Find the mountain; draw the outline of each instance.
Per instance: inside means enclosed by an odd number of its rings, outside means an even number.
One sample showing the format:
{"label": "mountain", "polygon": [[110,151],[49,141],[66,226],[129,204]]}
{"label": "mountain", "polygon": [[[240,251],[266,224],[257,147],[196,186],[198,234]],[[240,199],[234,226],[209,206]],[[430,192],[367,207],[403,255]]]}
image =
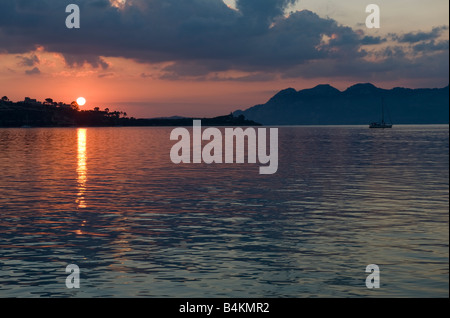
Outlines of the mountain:
{"label": "mountain", "polygon": [[341,91],[329,85],[319,85],[313,88],[298,91],[292,88],[285,89],[273,96],[267,103],[252,107],[244,111],[240,110],[233,112],[235,116],[243,115],[248,119],[267,125],[364,125],[381,119],[381,106],[383,100],[386,107],[386,119],[391,121],[395,124],[449,124],[449,86],[437,89],[411,89],[398,87],[391,89],[383,89],[369,83],[360,83]]}

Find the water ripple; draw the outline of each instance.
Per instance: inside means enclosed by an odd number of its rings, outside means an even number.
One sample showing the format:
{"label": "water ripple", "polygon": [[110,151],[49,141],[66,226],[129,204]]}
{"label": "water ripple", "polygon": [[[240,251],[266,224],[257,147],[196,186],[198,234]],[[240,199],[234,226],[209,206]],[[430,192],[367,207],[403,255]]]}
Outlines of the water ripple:
{"label": "water ripple", "polygon": [[[170,128],[0,129],[0,247],[0,295],[8,297],[406,297],[448,297],[448,153],[449,149],[448,126],[400,126],[390,131],[375,131],[360,127],[286,127],[280,129],[280,165],[277,175],[260,176],[256,165],[173,165],[170,161]],[[374,292],[365,288],[365,266],[377,263],[382,270],[382,288]],[[65,267],[72,262],[80,266],[82,275],[82,289],[72,290],[65,288]]]}

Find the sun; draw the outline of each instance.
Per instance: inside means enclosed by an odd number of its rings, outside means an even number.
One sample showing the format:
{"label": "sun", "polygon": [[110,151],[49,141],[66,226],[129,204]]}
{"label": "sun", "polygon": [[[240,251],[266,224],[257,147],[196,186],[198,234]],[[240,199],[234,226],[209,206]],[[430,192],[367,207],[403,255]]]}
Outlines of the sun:
{"label": "sun", "polygon": [[80,106],[82,106],[86,104],[86,99],[83,97],[79,97],[77,100],[77,104]]}

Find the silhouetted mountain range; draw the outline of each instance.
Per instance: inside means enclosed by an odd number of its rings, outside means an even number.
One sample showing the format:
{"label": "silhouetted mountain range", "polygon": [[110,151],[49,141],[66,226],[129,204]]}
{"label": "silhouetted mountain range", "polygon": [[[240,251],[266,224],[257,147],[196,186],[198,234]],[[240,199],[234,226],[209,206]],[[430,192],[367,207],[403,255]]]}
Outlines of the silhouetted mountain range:
{"label": "silhouetted mountain range", "polygon": [[379,88],[370,83],[353,85],[343,92],[329,85],[319,85],[313,88],[296,91],[293,87],[281,91],[274,96],[265,104],[252,107],[244,111],[240,110],[233,112],[235,116],[244,115],[247,119],[255,121],[265,125],[363,125],[380,120],[382,100],[384,102],[386,111],[386,119],[391,121],[395,124],[449,124],[449,86],[438,89],[422,89],[394,88],[389,90]]}

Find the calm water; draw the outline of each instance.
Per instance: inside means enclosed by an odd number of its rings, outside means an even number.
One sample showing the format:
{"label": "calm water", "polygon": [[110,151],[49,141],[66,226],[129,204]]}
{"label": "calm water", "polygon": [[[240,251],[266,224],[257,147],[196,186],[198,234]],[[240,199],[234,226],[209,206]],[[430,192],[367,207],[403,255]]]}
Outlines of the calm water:
{"label": "calm water", "polygon": [[[258,175],[259,164],[231,165],[173,165],[169,158],[171,128],[9,129],[0,129],[0,297],[139,297],[449,297],[449,126],[398,126],[391,130],[374,130],[356,126],[352,127],[280,127],[280,166],[276,175]],[[367,290],[365,267],[375,263],[381,268],[381,289]],[[75,263],[81,268],[81,289],[67,289],[65,267]]]}

